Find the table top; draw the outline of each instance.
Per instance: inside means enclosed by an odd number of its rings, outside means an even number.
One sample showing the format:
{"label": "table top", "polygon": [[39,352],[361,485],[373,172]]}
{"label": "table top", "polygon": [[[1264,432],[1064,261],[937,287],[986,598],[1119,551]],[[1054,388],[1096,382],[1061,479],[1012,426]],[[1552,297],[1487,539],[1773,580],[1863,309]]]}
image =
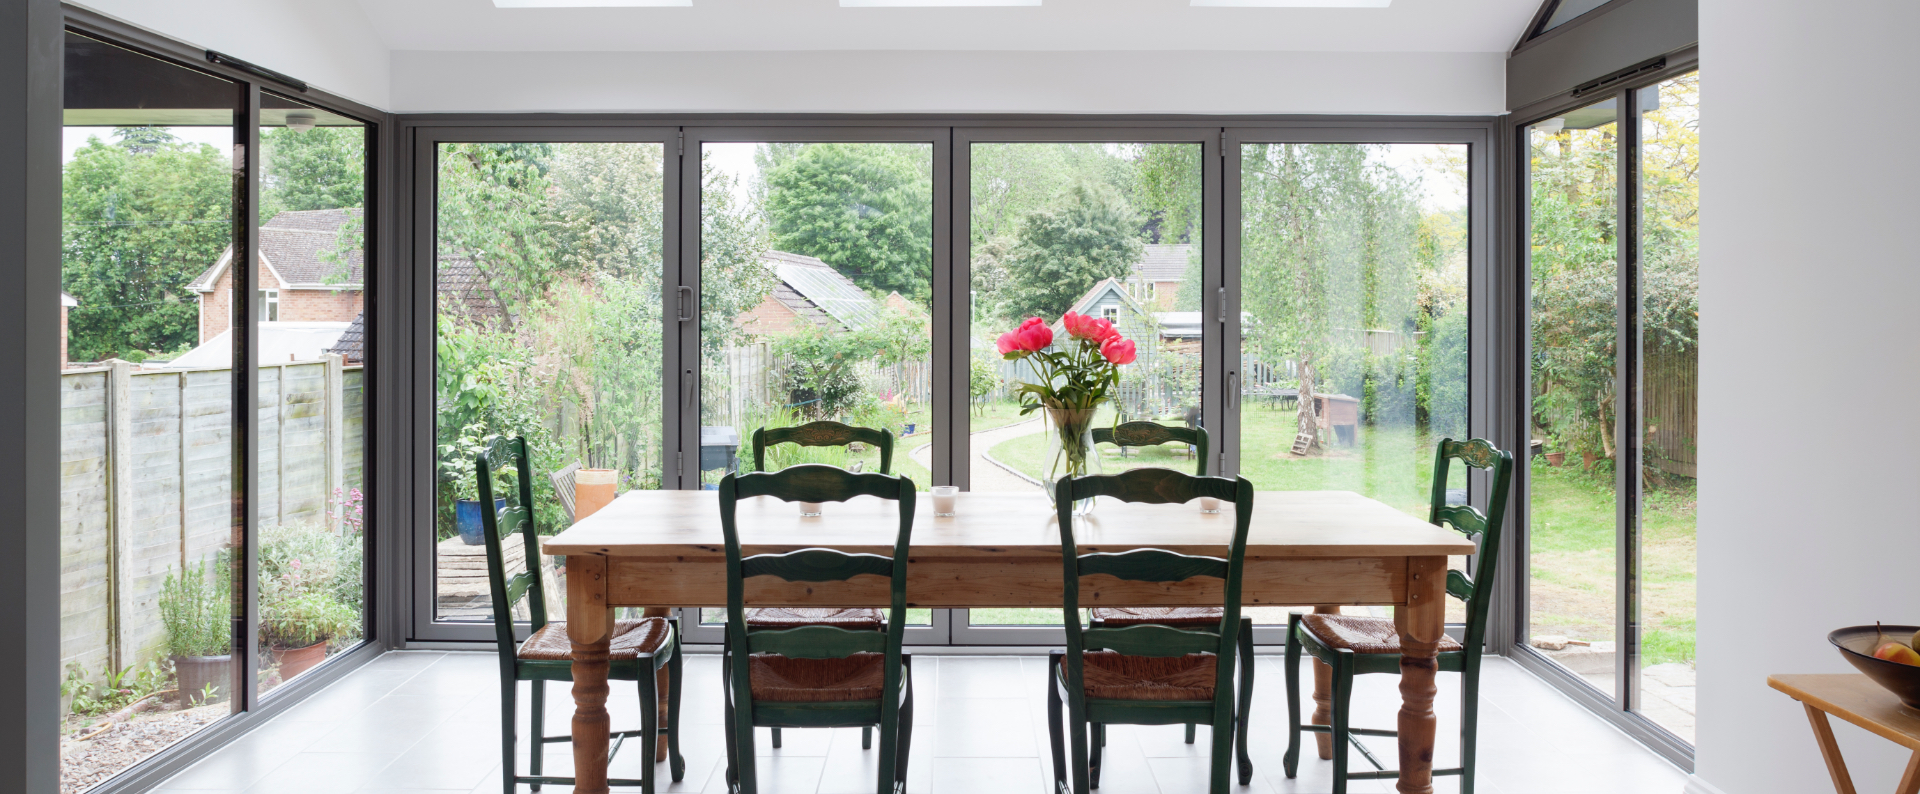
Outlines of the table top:
{"label": "table top", "polygon": [[[1456,532],[1433,525],[1370,498],[1348,491],[1274,491],[1256,493],[1247,549],[1248,557],[1394,557],[1473,554],[1475,545]],[[541,550],[550,555],[714,557],[725,555],[716,491],[629,491],[595,514],[543,542]],[[1054,513],[1043,493],[959,493],[954,517],[934,517],[929,493],[918,495],[912,542],[914,557],[1001,556],[1026,552],[1059,555],[1059,534]],[[748,555],[824,546],[851,552],[890,554],[899,522],[893,502],[864,496],[842,503],[826,503],[820,517],[800,517],[797,505],[762,496],[742,499],[736,513],[743,551]],[[1092,515],[1082,518],[1076,534],[1080,553],[1156,547],[1180,553],[1225,556],[1234,528],[1233,506],[1227,503],[1219,514],[1201,513],[1197,503],[1157,505],[1123,503],[1103,497]]]}
{"label": "table top", "polygon": [[1916,751],[1920,751],[1920,712],[1906,707],[1890,692],[1874,683],[1865,674],[1809,674],[1775,675],[1768,678],[1769,686],[1818,709]]}

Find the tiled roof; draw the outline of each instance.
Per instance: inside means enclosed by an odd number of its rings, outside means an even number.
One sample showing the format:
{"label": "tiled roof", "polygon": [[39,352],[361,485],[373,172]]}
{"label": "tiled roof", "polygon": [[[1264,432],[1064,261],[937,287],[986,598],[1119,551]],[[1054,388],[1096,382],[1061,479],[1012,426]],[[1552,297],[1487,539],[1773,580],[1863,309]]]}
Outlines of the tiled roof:
{"label": "tiled roof", "polygon": [[436,287],[441,311],[486,329],[503,331],[509,323],[506,309],[474,261],[467,257],[441,256],[436,274]]}
{"label": "tiled roof", "polygon": [[762,259],[773,269],[780,282],[774,289],[773,297],[802,317],[824,327],[829,320],[846,329],[864,328],[881,320],[882,315],[879,304],[845,276],[817,258],[770,250]]}
{"label": "tiled roof", "polygon": [[365,334],[364,311],[351,322],[347,328],[326,352],[343,356],[349,362],[365,362]]}
{"label": "tiled roof", "polygon": [[[348,223],[361,217],[361,209],[352,208],[281,212],[260,227],[260,254],[285,283],[296,288],[359,290],[363,280],[364,255],[358,246],[347,247]],[[222,266],[217,261],[190,284],[189,289],[202,292],[210,291],[221,274]],[[226,260],[231,249],[220,257]]]}
{"label": "tiled roof", "polygon": [[1143,258],[1134,266],[1134,274],[1145,281],[1178,281],[1183,278],[1189,263],[1189,258],[1193,248],[1192,244],[1149,244],[1144,246]]}

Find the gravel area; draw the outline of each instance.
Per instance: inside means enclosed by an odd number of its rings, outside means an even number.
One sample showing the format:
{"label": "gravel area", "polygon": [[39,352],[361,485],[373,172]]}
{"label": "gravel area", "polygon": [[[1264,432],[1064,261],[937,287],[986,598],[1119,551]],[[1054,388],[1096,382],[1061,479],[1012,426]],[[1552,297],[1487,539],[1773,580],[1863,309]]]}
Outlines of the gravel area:
{"label": "gravel area", "polygon": [[61,792],[67,794],[82,792],[225,716],[231,712],[230,704],[221,703],[182,710],[165,710],[136,714],[129,722],[118,725],[86,741],[76,740],[95,729],[82,727],[78,721],[69,721],[62,739]]}

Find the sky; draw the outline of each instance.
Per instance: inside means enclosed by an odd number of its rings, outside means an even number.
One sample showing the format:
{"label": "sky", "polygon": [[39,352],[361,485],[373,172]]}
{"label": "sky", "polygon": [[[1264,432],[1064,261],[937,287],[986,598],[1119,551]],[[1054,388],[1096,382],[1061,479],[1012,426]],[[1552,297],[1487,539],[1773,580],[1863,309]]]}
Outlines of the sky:
{"label": "sky", "polygon": [[[207,143],[223,149],[230,147],[233,142],[233,127],[174,126],[166,128],[173,135],[185,141],[196,143]],[[62,164],[72,161],[76,149],[86,145],[89,137],[98,137],[104,142],[113,142],[112,127],[88,127],[68,126],[63,129]]]}

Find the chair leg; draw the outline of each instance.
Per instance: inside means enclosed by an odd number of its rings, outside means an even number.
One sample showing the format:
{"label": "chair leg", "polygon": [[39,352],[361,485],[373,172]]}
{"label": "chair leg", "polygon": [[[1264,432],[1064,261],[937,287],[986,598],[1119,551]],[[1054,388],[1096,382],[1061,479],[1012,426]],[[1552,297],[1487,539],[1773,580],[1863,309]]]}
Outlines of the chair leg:
{"label": "chair leg", "polygon": [[896,765],[895,778],[896,790],[904,791],[908,777],[908,771],[914,715],[914,694],[911,659],[910,655],[905,662],[906,669],[902,679],[906,692],[899,719],[898,748],[895,760]]}
{"label": "chair leg", "polygon": [[1185,724],[1184,739],[1185,744],[1195,744],[1197,736],[1197,726],[1193,723],[1189,723]]}
{"label": "chair leg", "polygon": [[1241,678],[1239,686],[1235,736],[1237,747],[1238,781],[1241,786],[1249,785],[1254,772],[1249,750],[1249,726],[1254,680],[1255,660],[1253,654],[1252,619],[1243,619],[1238,639]]}
{"label": "chair leg", "polygon": [[872,750],[872,726],[861,726],[862,744],[862,750]]}
{"label": "chair leg", "polygon": [[515,794],[517,786],[515,756],[516,752],[517,682],[508,676],[504,681],[501,694],[502,712],[502,778],[504,794]]}
{"label": "chair leg", "polygon": [[1209,781],[1209,791],[1213,794],[1228,794],[1232,788],[1230,777],[1233,771],[1235,737],[1234,722],[1235,716],[1230,709],[1222,709],[1217,706],[1211,730],[1211,743]]}
{"label": "chair leg", "polygon": [[1283,769],[1286,777],[1290,779],[1296,777],[1301,743],[1301,709],[1299,664],[1302,651],[1300,641],[1296,638],[1300,617],[1299,613],[1292,613],[1289,618],[1283,666],[1288,714],[1288,746],[1283,758]]}
{"label": "chair leg", "polygon": [[1462,770],[1459,791],[1463,794],[1473,794],[1476,775],[1477,718],[1479,671],[1478,659],[1473,659],[1467,664],[1462,674],[1462,713],[1460,759]]}
{"label": "chair leg", "polygon": [[1100,774],[1103,760],[1105,739],[1105,725],[1101,723],[1092,723],[1093,740],[1090,744],[1088,771],[1089,788],[1097,790],[1100,785]]}
{"label": "chair leg", "polygon": [[650,671],[639,675],[638,687],[641,722],[642,768],[642,794],[653,794],[656,790],[656,764],[658,760],[659,717],[658,710],[660,700],[657,685],[658,677]]}
{"label": "chair leg", "polygon": [[[528,770],[531,776],[541,776],[543,769],[545,738],[544,729],[545,695],[545,681],[541,680],[529,681],[531,690],[530,703],[531,744],[530,748]],[[532,791],[539,791],[541,787],[537,782],[529,785]]]}
{"label": "chair leg", "polygon": [[1054,775],[1054,788],[1050,794],[1062,794],[1062,790],[1067,786],[1065,751],[1064,747],[1062,703],[1056,678],[1060,663],[1060,654],[1052,654],[1049,659],[1049,667],[1047,673],[1047,704],[1049,733],[1051,756]]}
{"label": "chair leg", "polygon": [[684,668],[683,663],[683,649],[678,642],[678,634],[676,629],[676,646],[668,663],[669,675],[668,698],[668,718],[667,731],[669,743],[669,755],[670,776],[673,782],[680,782],[684,779],[686,765],[681,749],[680,711]]}
{"label": "chair leg", "polygon": [[1350,701],[1354,680],[1352,652],[1340,648],[1337,658],[1337,664],[1331,669],[1331,735],[1333,771],[1333,794],[1347,794],[1350,748]]}
{"label": "chair leg", "polygon": [[771,744],[774,749],[778,749],[782,748],[782,728],[775,727],[771,729]]}
{"label": "chair leg", "polygon": [[1070,763],[1069,772],[1073,785],[1074,794],[1090,794],[1089,736],[1091,727],[1082,710],[1075,708],[1070,695],[1067,705],[1068,723],[1066,728],[1069,747]]}

